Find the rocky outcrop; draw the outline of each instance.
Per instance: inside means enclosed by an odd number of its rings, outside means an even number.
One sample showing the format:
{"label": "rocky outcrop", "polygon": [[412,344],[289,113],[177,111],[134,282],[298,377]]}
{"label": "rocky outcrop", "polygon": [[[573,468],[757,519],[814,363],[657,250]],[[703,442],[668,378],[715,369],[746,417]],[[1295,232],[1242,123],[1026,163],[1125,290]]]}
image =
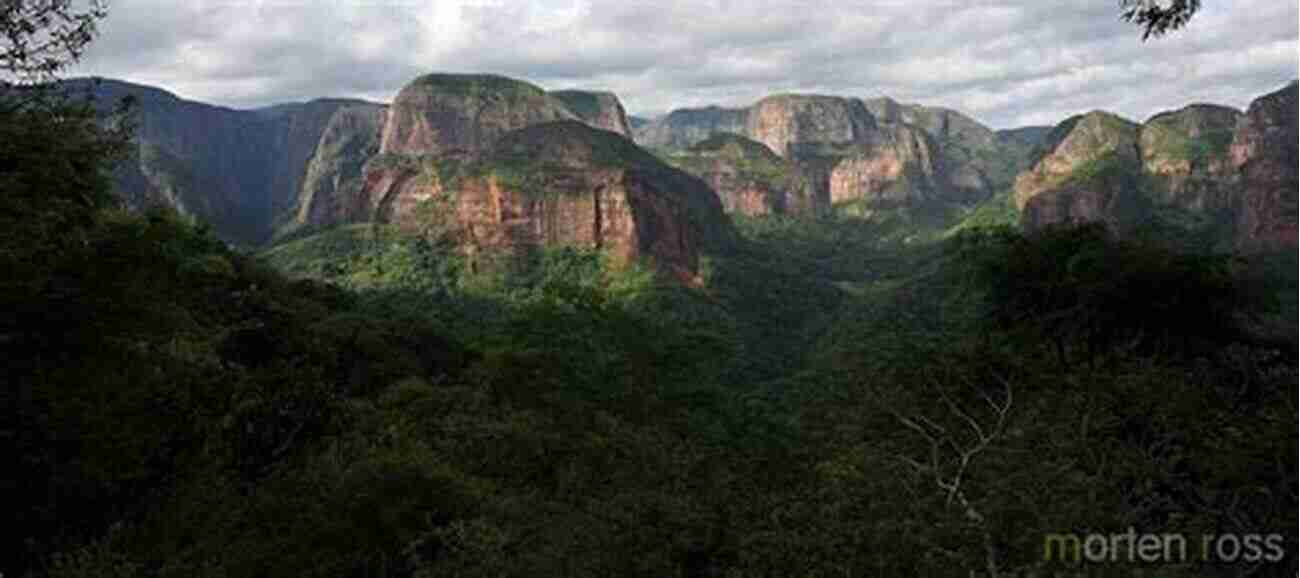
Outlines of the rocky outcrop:
{"label": "rocky outcrop", "polygon": [[[884,208],[919,202],[972,205],[991,197],[994,191],[1010,188],[1016,175],[1028,166],[1033,131],[1005,138],[958,111],[896,102],[888,98],[863,100],[831,96],[785,94],[765,98],[746,109],[731,112],[727,123],[717,122],[725,108],[679,110],[638,131],[638,142],[684,155],[691,146],[721,132],[737,132],[764,145],[784,159],[790,168],[787,210],[798,213],[817,213],[850,203],[859,208]],[[747,191],[720,166],[712,170],[724,200],[741,194],[757,200],[757,191]],[[744,118],[743,129],[721,126]]]}
{"label": "rocky outcrop", "polygon": [[793,178],[795,168],[762,144],[742,136],[730,133],[720,133],[690,147],[687,151],[672,154],[666,158],[672,165],[700,178],[716,192],[726,212],[751,216],[784,213],[788,210],[809,203],[800,201],[805,192],[797,186],[797,179]]}
{"label": "rocky outcrop", "polygon": [[1297,102],[1295,83],[1255,101],[1246,115],[1227,107],[1199,104],[1155,115],[1140,127],[1106,113],[1096,112],[1062,122],[1048,137],[1034,166],[1016,180],[1015,197],[1023,226],[1033,229],[1054,223],[1099,220],[1121,235],[1138,227],[1163,234],[1171,241],[1195,250],[1238,250],[1244,252],[1295,250],[1297,234]]}
{"label": "rocky outcrop", "polygon": [[910,125],[886,125],[883,129],[864,135],[864,142],[860,150],[836,164],[829,175],[829,196],[832,204],[858,203],[869,209],[894,208],[938,199],[942,186],[933,155],[933,144],[924,132]]}
{"label": "rocky outcrop", "polygon": [[1094,221],[1104,222],[1119,232],[1131,225],[1135,205],[1140,203],[1138,189],[1141,166],[1138,144],[1138,125],[1109,113],[1096,111],[1074,117],[1058,125],[1048,137],[1041,156],[1030,170],[1016,178],[1014,193],[1016,205],[1020,212],[1022,225],[1030,230],[1056,223]]}
{"label": "rocky outcrop", "polygon": [[1239,250],[1250,252],[1285,250],[1296,251],[1297,244],[1297,84],[1293,82],[1285,88],[1255,100],[1236,129],[1229,153],[1230,163],[1240,174],[1241,190],[1237,206],[1235,245]]}
{"label": "rocky outcrop", "polygon": [[580,120],[594,127],[614,132],[628,138],[632,138],[632,128],[623,106],[617,96],[609,92],[598,92],[575,90],[551,91],[549,94],[559,100]]}
{"label": "rocky outcrop", "polygon": [[380,153],[396,155],[435,155],[479,152],[490,149],[499,137],[514,130],[535,124],[577,118],[562,102],[534,85],[522,81],[494,75],[428,74],[408,83],[398,94],[390,107],[381,142]]}
{"label": "rocky outcrop", "polygon": [[[427,216],[454,215],[455,234],[476,268],[486,266],[502,258],[511,259],[546,246],[567,246],[606,250],[618,263],[629,264],[647,258],[660,272],[688,283],[699,282],[699,255],[705,247],[717,247],[729,241],[730,225],[717,198],[704,182],[666,165],[622,136],[572,120],[532,126],[507,134],[482,157],[460,166],[446,178],[440,177],[421,183],[398,185],[419,190],[405,196],[420,197]],[[407,227],[422,225],[422,211],[408,211],[399,221]]]}
{"label": "rocky outcrop", "polygon": [[746,128],[746,136],[765,145],[775,153],[785,158],[805,157],[815,155],[840,154],[866,141],[868,134],[876,130],[875,120],[859,100],[819,95],[778,95],[762,99],[750,108]]}
{"label": "rocky outcrop", "polygon": [[1229,158],[1229,151],[1235,128],[1243,115],[1233,108],[1211,105],[1192,105],[1179,110],[1155,115],[1141,127],[1139,144],[1148,192],[1157,204],[1205,213],[1214,213],[1230,210],[1237,187],[1234,168]]}
{"label": "rocky outcrop", "polygon": [[531,125],[578,118],[561,100],[526,82],[493,75],[430,74],[416,79],[402,89],[387,112],[378,155],[369,160],[363,170],[361,191],[356,206],[361,206],[375,219],[399,222],[406,220],[427,197],[429,189],[447,171],[439,169],[464,163],[492,150],[498,139],[511,132]]}
{"label": "rocky outcrop", "polygon": [[1000,190],[1010,188],[1019,174],[1031,168],[1033,162],[1041,156],[1039,152],[1054,128],[1050,126],[1027,126],[1010,129],[999,130],[995,133],[1000,152],[999,156],[1004,164],[1006,172],[1004,178],[995,180],[994,186]]}
{"label": "rocky outcrop", "polygon": [[304,168],[335,110],[358,101],[329,99],[282,105],[265,110],[237,110],[185,100],[160,89],[112,80],[73,79],[63,84],[72,95],[90,94],[105,112],[126,96],[134,99],[135,146],[127,160],[115,173],[118,193],[131,207],[162,204],[209,222],[220,237],[239,244],[256,245],[269,239],[276,221],[294,205]]}
{"label": "rocky outcrop", "polygon": [[386,110],[386,106],[367,103],[360,103],[342,107],[335,112],[323,132],[306,168],[292,222],[282,232],[288,233],[302,227],[316,228],[345,223],[353,223],[369,220],[373,208],[364,196],[364,168],[368,160],[378,153]]}
{"label": "rocky outcrop", "polygon": [[712,107],[676,109],[667,115],[651,121],[647,124],[634,130],[634,140],[641,146],[658,149],[685,149],[718,133],[746,134],[748,110],[710,106]]}
{"label": "rocky outcrop", "polygon": [[271,141],[268,146],[274,157],[270,179],[267,185],[269,190],[271,218],[273,223],[279,215],[292,215],[292,210],[297,206],[309,163],[316,154],[324,134],[340,111],[355,107],[378,110],[380,105],[352,99],[318,99],[302,103],[284,104],[257,112],[272,126]]}

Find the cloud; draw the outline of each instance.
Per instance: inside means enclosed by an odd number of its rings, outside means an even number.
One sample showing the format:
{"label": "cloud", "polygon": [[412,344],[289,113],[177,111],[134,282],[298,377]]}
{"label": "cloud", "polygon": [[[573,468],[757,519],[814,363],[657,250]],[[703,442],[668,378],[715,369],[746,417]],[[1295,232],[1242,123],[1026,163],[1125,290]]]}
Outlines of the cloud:
{"label": "cloud", "polygon": [[412,77],[429,71],[494,72],[526,79],[545,87],[607,89],[617,92],[630,110],[645,113],[709,104],[744,106],[772,92],[819,92],[864,97],[888,95],[898,99],[960,109],[995,127],[1054,123],[1076,112],[1107,108],[1135,120],[1192,102],[1215,102],[1239,107],[1297,76],[1297,3],[1272,0],[1210,1],[1186,29],[1144,44],[1136,27],[1120,21],[1113,0],[1007,1],[656,0],[441,0],[434,2],[411,0],[114,0],[101,36],[77,71],[158,85],[190,98],[243,108],[328,95],[388,100]]}

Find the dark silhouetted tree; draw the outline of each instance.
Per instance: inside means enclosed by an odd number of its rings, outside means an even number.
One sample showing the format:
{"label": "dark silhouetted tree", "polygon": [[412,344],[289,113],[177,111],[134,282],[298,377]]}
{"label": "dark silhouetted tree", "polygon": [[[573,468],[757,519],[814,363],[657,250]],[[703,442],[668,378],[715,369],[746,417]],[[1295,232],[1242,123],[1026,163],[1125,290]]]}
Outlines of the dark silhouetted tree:
{"label": "dark silhouetted tree", "polygon": [[1120,0],[1121,18],[1143,28],[1143,40],[1161,36],[1168,32],[1185,26],[1200,8],[1201,0]]}

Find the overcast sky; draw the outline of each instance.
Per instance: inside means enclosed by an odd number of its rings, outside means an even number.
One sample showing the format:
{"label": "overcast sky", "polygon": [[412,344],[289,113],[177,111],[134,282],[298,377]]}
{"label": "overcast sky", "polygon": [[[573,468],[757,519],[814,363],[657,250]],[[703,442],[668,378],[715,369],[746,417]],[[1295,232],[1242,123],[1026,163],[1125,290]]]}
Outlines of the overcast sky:
{"label": "overcast sky", "polygon": [[890,96],[900,100],[957,108],[996,128],[1055,123],[1072,114],[1105,108],[1141,122],[1156,112],[1195,102],[1213,102],[1244,108],[1253,98],[1280,87],[1298,75],[1299,2],[1292,0],[1209,0],[1188,27],[1165,38],[1141,42],[1139,29],[1118,19],[1118,0],[931,1],[711,0],[112,0],[98,40],[75,71],[160,86],[187,98],[242,108],[326,96],[351,96],[387,102],[409,80],[425,72],[491,72],[526,79],[548,89],[585,88],[616,91],[630,112],[646,115],[681,107],[714,104],[743,106],[773,92],[811,92],[863,97]]}

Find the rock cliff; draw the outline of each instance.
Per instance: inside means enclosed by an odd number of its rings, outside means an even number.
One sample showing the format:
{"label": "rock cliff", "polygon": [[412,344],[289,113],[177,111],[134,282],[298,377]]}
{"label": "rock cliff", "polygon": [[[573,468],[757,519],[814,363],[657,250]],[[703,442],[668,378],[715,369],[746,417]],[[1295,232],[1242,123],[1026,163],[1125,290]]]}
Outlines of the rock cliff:
{"label": "rock cliff", "polygon": [[868,209],[883,209],[938,200],[945,187],[937,170],[933,144],[924,131],[910,125],[898,124],[885,126],[864,136],[861,148],[836,164],[829,176],[829,196],[832,204],[857,203]]}
{"label": "rock cliff", "polygon": [[562,102],[580,120],[594,127],[614,132],[628,138],[632,138],[633,131],[629,119],[621,102],[614,93],[574,90],[551,91],[549,94]]}
{"label": "rock cliff", "polygon": [[413,210],[398,211],[397,221],[407,227],[423,225],[425,220],[453,216],[452,229],[475,267],[487,266],[498,259],[516,257],[544,246],[568,246],[606,250],[618,263],[627,264],[647,258],[660,272],[690,284],[699,281],[699,254],[707,247],[718,248],[730,241],[730,225],[716,196],[703,181],[668,166],[618,134],[593,128],[575,120],[535,125],[506,134],[483,156],[399,185],[408,189],[407,198],[419,198]]}
{"label": "rock cliff", "polygon": [[361,192],[351,206],[360,208],[369,218],[398,222],[406,221],[429,194],[429,187],[446,169],[460,165],[492,150],[498,139],[511,132],[531,125],[577,118],[560,99],[529,83],[496,75],[430,74],[414,79],[400,91],[386,113],[378,154],[368,160],[363,170]]}
{"label": "rock cliff", "polygon": [[386,109],[383,105],[362,103],[342,107],[335,111],[322,134],[306,167],[292,221],[282,231],[287,233],[301,227],[315,228],[345,223],[369,221],[371,208],[363,195],[365,163],[378,153]]}
{"label": "rock cliff", "polygon": [[868,134],[876,130],[875,120],[859,100],[819,95],[777,95],[762,99],[751,107],[747,116],[746,136],[765,145],[784,159],[826,154],[838,154],[866,141]]}
{"label": "rock cliff", "polygon": [[1138,125],[1107,112],[1095,111],[1084,115],[1073,117],[1059,124],[1047,138],[1042,155],[1030,170],[1020,175],[1015,182],[1015,202],[1021,214],[1021,224],[1029,229],[1037,229],[1049,224],[1067,222],[1102,221],[1118,231],[1131,225],[1133,207],[1140,202],[1138,190],[1141,168],[1138,140]]}
{"label": "rock cliff", "polygon": [[1139,144],[1148,192],[1158,204],[1207,213],[1220,212],[1230,208],[1236,187],[1235,170],[1229,158],[1229,151],[1235,128],[1243,115],[1233,108],[1211,105],[1192,105],[1182,109],[1155,115],[1141,127]]}
{"label": "rock cliff", "polygon": [[1295,251],[1297,246],[1297,84],[1293,82],[1285,88],[1259,98],[1252,103],[1236,130],[1229,154],[1232,165],[1240,174],[1241,190],[1237,205],[1235,244],[1239,250],[1250,252],[1285,250]]}
{"label": "rock cliff", "polygon": [[1246,114],[1227,107],[1200,104],[1158,114],[1139,127],[1107,113],[1097,112],[1067,120],[1051,131],[1033,167],[1017,178],[1015,197],[1023,225],[1031,229],[1054,223],[1073,221],[1102,221],[1120,233],[1149,226],[1184,237],[1191,245],[1217,250],[1235,249],[1244,252],[1292,250],[1296,247],[1297,145],[1297,104],[1295,83],[1255,101]]}
{"label": "rock cliff", "polygon": [[994,191],[1010,186],[1017,172],[1014,160],[1007,154],[994,131],[962,113],[950,109],[898,103],[886,97],[868,100],[864,103],[882,126],[912,126],[923,130],[930,138],[934,147],[933,154],[937,181],[941,182],[949,200],[965,203],[976,203],[990,197]]}
{"label": "rock cliff", "polygon": [[63,84],[72,95],[92,94],[100,108],[107,110],[127,95],[135,99],[135,147],[128,160],[115,171],[118,193],[132,208],[161,203],[211,223],[219,236],[237,243],[253,246],[269,239],[276,221],[294,205],[305,166],[335,110],[358,101],[325,99],[304,103],[294,103],[261,110],[237,110],[185,100],[160,89],[113,80],[72,79]]}
{"label": "rock cliff", "polygon": [[760,143],[734,133],[719,133],[692,146],[686,151],[670,153],[667,158],[670,164],[700,178],[716,191],[726,212],[750,215],[781,214],[810,202],[803,200],[804,191],[793,177],[795,168]]}
{"label": "rock cliff", "polygon": [[379,153],[395,155],[434,155],[477,152],[489,149],[505,133],[534,124],[578,118],[559,100],[530,83],[494,75],[444,74],[429,74],[413,80],[400,91],[390,106]]}
{"label": "rock cliff", "polygon": [[634,131],[634,139],[639,145],[650,148],[685,149],[708,138],[714,134],[724,132],[739,134],[745,134],[748,110],[712,106],[710,107],[677,109],[665,116],[650,121]]}

